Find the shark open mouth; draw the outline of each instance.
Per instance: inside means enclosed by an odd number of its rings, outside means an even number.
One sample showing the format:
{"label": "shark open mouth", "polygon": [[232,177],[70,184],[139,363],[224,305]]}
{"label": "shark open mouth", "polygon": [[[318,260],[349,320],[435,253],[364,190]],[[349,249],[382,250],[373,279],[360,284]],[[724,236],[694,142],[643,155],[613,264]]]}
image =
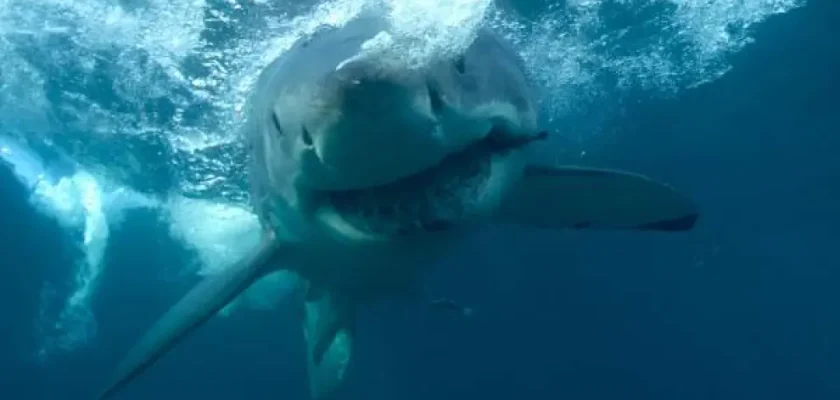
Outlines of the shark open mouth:
{"label": "shark open mouth", "polygon": [[438,163],[420,172],[383,185],[369,188],[329,192],[330,204],[343,219],[357,229],[376,235],[397,236],[420,232],[430,232],[447,230],[455,223],[468,217],[478,208],[486,183],[490,179],[493,157],[520,148],[534,141],[543,139],[548,135],[544,132],[526,136],[515,136],[495,128],[483,139],[456,153],[451,154]]}

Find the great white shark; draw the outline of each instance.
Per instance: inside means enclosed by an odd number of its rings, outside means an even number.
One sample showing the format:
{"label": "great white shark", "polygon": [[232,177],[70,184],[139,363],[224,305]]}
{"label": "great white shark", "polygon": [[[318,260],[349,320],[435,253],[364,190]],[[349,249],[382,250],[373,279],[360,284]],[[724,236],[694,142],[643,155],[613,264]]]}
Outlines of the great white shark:
{"label": "great white shark", "polygon": [[646,231],[688,231],[694,226],[699,214],[693,202],[669,186],[630,172],[573,166],[539,165],[530,160],[528,149],[547,134],[539,125],[537,105],[520,56],[492,30],[483,27],[462,53],[418,67],[406,67],[364,50],[364,43],[390,28],[386,19],[366,14],[340,27],[326,27],[299,41],[262,71],[247,105],[244,135],[248,148],[252,206],[262,226],[262,241],[256,249],[226,271],[203,280],[167,311],[125,356],[99,399],[113,395],[260,278],[277,270],[291,270],[305,285],[302,329],[307,345],[307,360],[311,394],[314,399],[333,397],[343,381],[353,349],[355,312],[362,304],[408,289],[419,269],[443,257],[466,236],[491,224],[508,224],[549,229],[622,229]]}

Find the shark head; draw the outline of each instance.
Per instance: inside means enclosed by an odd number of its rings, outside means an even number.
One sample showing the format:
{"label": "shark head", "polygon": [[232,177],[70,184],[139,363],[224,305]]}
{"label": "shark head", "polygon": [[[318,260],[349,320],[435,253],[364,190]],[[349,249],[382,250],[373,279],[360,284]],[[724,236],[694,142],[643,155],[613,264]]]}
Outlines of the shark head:
{"label": "shark head", "polygon": [[377,238],[444,229],[487,214],[500,200],[501,194],[519,175],[524,165],[521,154],[526,144],[543,136],[537,129],[535,107],[518,58],[492,34],[479,35],[472,45],[459,54],[418,66],[409,66],[365,50],[366,43],[389,33],[387,24],[382,19],[360,18],[341,28],[326,28],[296,45],[264,71],[258,82],[247,125],[253,156],[252,177],[257,205],[268,215],[282,203],[282,208],[295,210],[294,215],[310,215],[331,231],[346,236]]}

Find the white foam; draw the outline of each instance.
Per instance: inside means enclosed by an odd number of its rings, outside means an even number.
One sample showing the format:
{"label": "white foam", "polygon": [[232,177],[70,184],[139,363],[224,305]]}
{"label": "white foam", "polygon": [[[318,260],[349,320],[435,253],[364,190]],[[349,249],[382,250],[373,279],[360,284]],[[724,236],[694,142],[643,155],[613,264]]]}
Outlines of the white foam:
{"label": "white foam", "polygon": [[100,277],[105,267],[104,256],[107,249],[112,224],[121,220],[122,213],[133,208],[150,208],[159,206],[155,200],[121,187],[112,187],[100,179],[82,169],[69,176],[60,178],[55,183],[45,180],[41,180],[32,194],[31,201],[44,213],[56,217],[68,230],[81,231],[82,238],[80,248],[84,255],[84,259],[78,260],[70,296],[65,300],[56,321],[42,321],[42,323],[54,323],[57,337],[48,339],[41,351],[45,357],[48,347],[57,346],[63,350],[73,350],[90,342],[96,336],[96,319],[90,307]]}
{"label": "white foam", "polygon": [[17,178],[30,192],[35,189],[39,181],[45,178],[46,174],[46,169],[40,157],[18,142],[8,137],[0,135],[0,158],[8,164]]}
{"label": "white foam", "polygon": [[388,17],[391,28],[388,32],[383,32],[363,44],[359,58],[374,57],[383,62],[400,63],[409,68],[418,68],[440,59],[448,59],[464,50],[473,40],[478,30],[484,23],[487,15],[493,4],[492,0],[431,0],[419,1],[387,0],[384,5],[389,8]]}
{"label": "white foam", "polygon": [[[159,204],[155,200],[123,187],[116,187],[82,169],[77,169],[65,175],[51,172],[39,156],[19,142],[7,136],[0,136],[0,158],[10,165],[17,178],[29,191],[29,200],[41,213],[53,217],[72,234],[80,234],[79,248],[85,257],[77,262],[69,297],[61,301],[60,310],[54,320],[45,310],[53,304],[42,303],[42,316],[46,318],[38,323],[49,325],[40,327],[41,332],[49,332],[39,352],[40,357],[46,357],[53,348],[72,350],[87,343],[96,336],[96,320],[89,307],[95,288],[104,267],[103,260],[110,234],[109,222],[119,221],[124,211],[134,208],[155,207]],[[44,286],[41,293],[49,293],[52,289]]]}
{"label": "white foam", "polygon": [[257,217],[242,205],[198,199],[193,199],[175,195],[168,202],[167,212],[169,216],[171,234],[197,253],[200,263],[199,275],[210,275],[218,273],[234,263],[259,243],[260,227]]}
{"label": "white foam", "polygon": [[[259,244],[261,229],[256,215],[241,205],[175,196],[169,200],[167,212],[170,216],[170,233],[187,247],[196,252],[200,261],[199,276],[211,276],[222,272],[244,257]],[[234,310],[240,307],[263,309],[272,308],[295,295],[299,287],[298,276],[288,271],[278,271],[261,279],[222,311],[221,315],[228,315]]]}
{"label": "white foam", "polygon": [[[516,21],[504,16],[497,21],[497,26],[512,36],[522,49],[526,62],[546,94],[546,107],[553,118],[574,116],[591,103],[622,96],[640,89],[652,95],[668,95],[718,79],[730,69],[728,57],[752,41],[755,25],[770,17],[804,5],[806,0],[638,0],[633,1],[577,0],[566,2],[565,7],[555,7],[546,11],[534,22]],[[606,17],[615,14],[625,15],[624,19]]]}

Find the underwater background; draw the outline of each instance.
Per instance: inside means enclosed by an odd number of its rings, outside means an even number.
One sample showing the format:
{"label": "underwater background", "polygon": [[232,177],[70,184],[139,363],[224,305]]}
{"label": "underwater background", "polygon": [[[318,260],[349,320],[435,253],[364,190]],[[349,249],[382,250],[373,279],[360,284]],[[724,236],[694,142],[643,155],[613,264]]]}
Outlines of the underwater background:
{"label": "underwater background", "polygon": [[[840,3],[832,0],[571,0],[565,1],[387,0],[395,18],[431,40],[430,51],[454,42],[476,26],[489,23],[510,37],[523,55],[543,99],[544,122],[553,134],[543,153],[561,162],[628,169],[665,181],[694,197],[703,212],[697,229],[685,234],[617,232],[551,232],[504,228],[488,229],[422,276],[424,296],[449,297],[476,310],[470,319],[429,311],[424,300],[388,299],[361,312],[347,398],[382,399],[544,398],[575,399],[840,399],[840,258],[836,253],[840,240],[840,129]],[[0,0],[0,289],[0,399],[92,399],[124,353],[157,316],[200,278],[221,269],[252,245],[254,220],[245,206],[242,150],[235,133],[244,96],[260,68],[321,23],[342,24],[369,1],[283,2],[227,0]],[[250,292],[239,304],[212,320],[119,395],[120,399],[304,399],[307,393],[302,336],[282,293],[282,276]]]}

